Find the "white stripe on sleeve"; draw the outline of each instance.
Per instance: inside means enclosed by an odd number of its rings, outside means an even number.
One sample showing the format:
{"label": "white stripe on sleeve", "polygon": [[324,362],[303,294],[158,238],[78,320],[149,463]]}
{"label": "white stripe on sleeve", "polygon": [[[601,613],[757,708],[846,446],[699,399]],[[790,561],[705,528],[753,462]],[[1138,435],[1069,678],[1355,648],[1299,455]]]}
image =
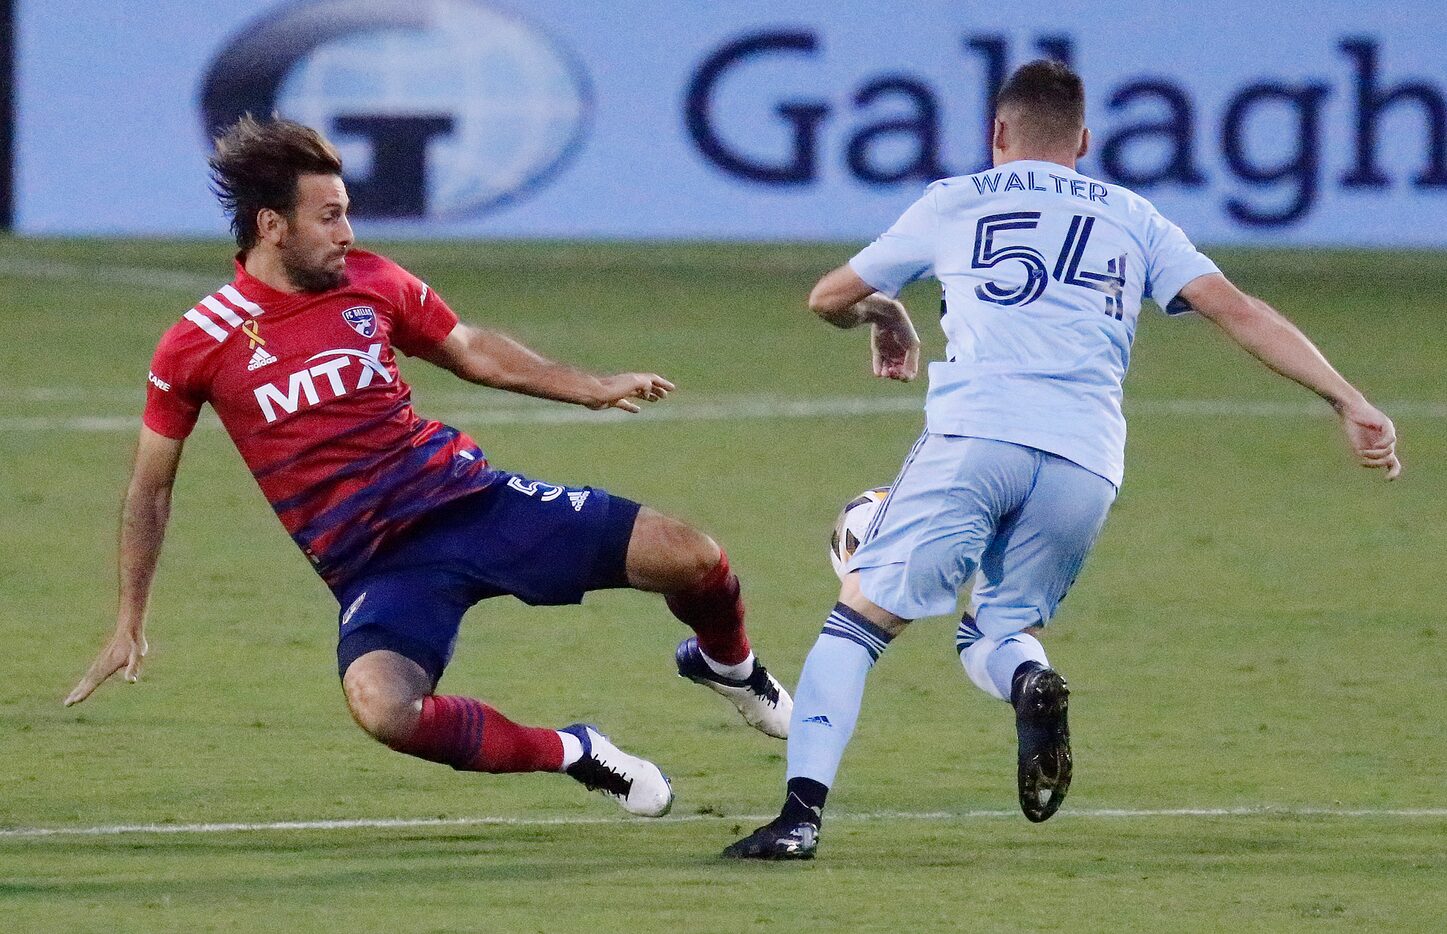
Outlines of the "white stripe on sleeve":
{"label": "white stripe on sleeve", "polygon": [[227,323],[233,326],[239,326],[242,319],[230,308],[211,295],[201,300],[201,304],[216,314]]}
{"label": "white stripe on sleeve", "polygon": [[258,305],[247,298],[231,285],[227,283],[218,292],[233,305],[254,317],[263,314],[263,309]]}
{"label": "white stripe on sleeve", "polygon": [[199,328],[219,342],[224,341],[229,333],[217,325],[208,317],[195,308],[185,313],[184,318],[196,324]]}

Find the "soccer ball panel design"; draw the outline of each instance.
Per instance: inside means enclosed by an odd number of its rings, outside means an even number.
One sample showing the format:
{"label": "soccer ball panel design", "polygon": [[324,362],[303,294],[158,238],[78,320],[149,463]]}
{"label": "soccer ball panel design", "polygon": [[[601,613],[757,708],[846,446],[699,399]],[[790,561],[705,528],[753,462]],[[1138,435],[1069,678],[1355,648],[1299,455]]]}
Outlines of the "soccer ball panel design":
{"label": "soccer ball panel design", "polygon": [[843,507],[836,521],[830,543],[829,556],[835,572],[841,579],[846,575],[846,565],[864,538],[866,532],[889,493],[889,487],[881,487],[865,491],[852,499]]}

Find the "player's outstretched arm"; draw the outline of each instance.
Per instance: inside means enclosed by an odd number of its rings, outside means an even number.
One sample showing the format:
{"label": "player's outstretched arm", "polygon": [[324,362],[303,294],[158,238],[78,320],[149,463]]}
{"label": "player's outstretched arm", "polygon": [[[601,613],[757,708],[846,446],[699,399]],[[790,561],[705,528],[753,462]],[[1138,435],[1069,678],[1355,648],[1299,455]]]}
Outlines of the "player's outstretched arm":
{"label": "player's outstretched arm", "polygon": [[498,332],[458,324],[449,335],[423,358],[469,382],[537,397],[578,404],[595,410],[617,408],[634,414],[640,411],[637,401],[655,402],[664,399],[676,386],[654,373],[625,373],[599,377],[545,358],[518,342]]}
{"label": "player's outstretched arm", "polygon": [[1211,274],[1194,279],[1181,290],[1178,298],[1219,327],[1238,344],[1276,372],[1308,388],[1329,402],[1341,418],[1343,429],[1361,467],[1385,469],[1387,480],[1394,480],[1403,468],[1395,450],[1395,430],[1390,418],[1368,402],[1362,393],[1337,372],[1313,343],[1302,332],[1266,302],[1242,292],[1222,274]]}
{"label": "player's outstretched arm", "polygon": [[837,328],[850,329],[869,322],[870,326],[873,375],[908,382],[917,375],[920,345],[919,338],[903,304],[880,293],[858,276],[850,266],[844,265],[826,274],[813,288],[809,297],[809,307],[816,314]]}
{"label": "player's outstretched arm", "polygon": [[111,639],[64,702],[66,707],[83,701],[103,682],[123,668],[126,682],[134,682],[140,677],[142,661],[148,649],[144,631],[146,608],[170,512],[171,496],[183,443],[142,427],[135,464],[122,509],[118,547],[119,597],[116,629]]}

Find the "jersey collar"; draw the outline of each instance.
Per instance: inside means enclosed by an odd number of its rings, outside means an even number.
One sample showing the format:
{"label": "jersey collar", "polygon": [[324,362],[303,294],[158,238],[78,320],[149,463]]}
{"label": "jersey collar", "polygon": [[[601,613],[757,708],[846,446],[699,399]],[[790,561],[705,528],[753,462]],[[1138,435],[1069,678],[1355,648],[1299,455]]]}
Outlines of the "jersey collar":
{"label": "jersey collar", "polygon": [[283,304],[308,299],[308,293],[294,293],[277,290],[247,272],[244,265],[244,253],[238,252],[233,259],[235,271],[234,285],[247,298],[259,304],[266,303],[274,307]]}

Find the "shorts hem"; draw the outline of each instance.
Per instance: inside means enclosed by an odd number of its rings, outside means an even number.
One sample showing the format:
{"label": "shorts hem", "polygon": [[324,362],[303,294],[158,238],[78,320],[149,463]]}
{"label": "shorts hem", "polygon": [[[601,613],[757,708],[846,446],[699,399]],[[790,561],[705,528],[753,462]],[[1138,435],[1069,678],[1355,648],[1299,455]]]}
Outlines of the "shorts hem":
{"label": "shorts hem", "polygon": [[357,628],[341,638],[337,646],[338,676],[343,679],[349,666],[363,656],[374,651],[391,651],[410,659],[425,670],[435,688],[449,660],[421,641],[379,625],[374,624]]}
{"label": "shorts hem", "polygon": [[880,598],[878,589],[871,583],[870,572],[881,571],[897,566],[902,568],[902,565],[877,565],[854,569],[859,575],[859,587],[862,595],[880,608],[904,620],[913,621],[932,617],[949,615],[958,601],[957,593],[950,608],[937,612],[930,612],[930,607],[917,605],[910,606],[896,599]]}
{"label": "shorts hem", "polygon": [[603,529],[583,593],[595,590],[626,588],[630,586],[627,577],[627,554],[642,504],[609,493],[607,510],[602,523]]}

